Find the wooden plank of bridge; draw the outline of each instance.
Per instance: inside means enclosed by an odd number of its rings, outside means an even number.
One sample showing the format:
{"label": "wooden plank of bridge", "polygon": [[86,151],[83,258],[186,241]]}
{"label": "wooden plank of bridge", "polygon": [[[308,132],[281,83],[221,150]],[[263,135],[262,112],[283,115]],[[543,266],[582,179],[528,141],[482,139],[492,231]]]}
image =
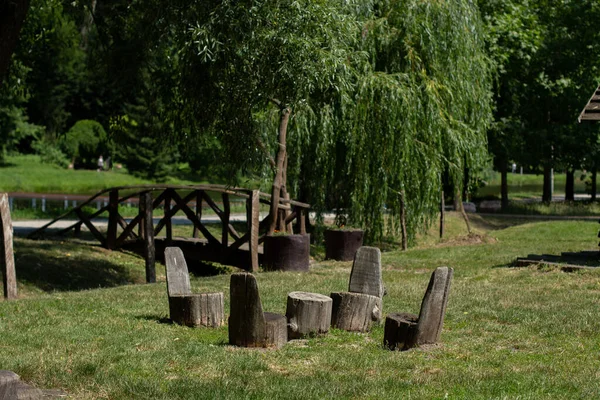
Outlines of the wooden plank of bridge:
{"label": "wooden plank of bridge", "polygon": [[223,248],[225,252],[228,246],[229,230],[230,208],[229,195],[226,193],[222,193],[223,213],[221,218],[222,222],[222,238],[221,243]]}
{"label": "wooden plank of bridge", "polygon": [[1,261],[3,278],[4,296],[8,300],[17,298],[17,286],[13,248],[13,230],[7,193],[2,193],[0,196],[0,215],[1,227],[0,231],[3,249],[2,250],[3,256]]}
{"label": "wooden plank of bridge", "polygon": [[79,219],[83,222],[93,235],[101,244],[104,247],[106,247],[106,240],[105,238],[92,223],[88,217],[82,212],[81,208],[77,208],[74,210]]}
{"label": "wooden plank of bridge", "polygon": [[249,238],[250,271],[255,272],[259,270],[258,251],[259,242],[260,210],[260,205],[259,190],[253,190],[250,194],[250,196],[247,201],[247,222]]}
{"label": "wooden plank of bridge", "polygon": [[109,204],[108,208],[109,214],[107,231],[106,246],[110,251],[116,248],[117,236],[117,230],[119,214],[118,213],[118,205],[119,201],[118,190],[112,190],[109,194]]}
{"label": "wooden plank of bridge", "polygon": [[146,279],[147,283],[152,283],[156,282],[155,257],[154,229],[153,224],[153,209],[152,192],[147,191],[140,194],[139,203],[139,210],[143,220],[143,228],[144,250],[146,273]]}
{"label": "wooden plank of bridge", "polygon": [[[202,214],[202,205],[203,207],[202,191],[196,191],[196,216],[199,222],[200,220],[201,222]],[[193,234],[193,238],[198,238],[199,229],[198,229],[196,225],[194,225]]]}
{"label": "wooden plank of bridge", "polygon": [[173,198],[182,211],[186,214],[187,218],[199,229],[211,245],[215,245],[220,246],[220,242],[215,238],[201,222],[197,217],[195,213],[190,209],[182,198],[175,192],[173,192]]}
{"label": "wooden plank of bridge", "polygon": [[172,242],[172,226],[171,203],[171,198],[172,190],[170,189],[165,190],[164,211],[164,218],[166,222],[166,233],[167,245]]}

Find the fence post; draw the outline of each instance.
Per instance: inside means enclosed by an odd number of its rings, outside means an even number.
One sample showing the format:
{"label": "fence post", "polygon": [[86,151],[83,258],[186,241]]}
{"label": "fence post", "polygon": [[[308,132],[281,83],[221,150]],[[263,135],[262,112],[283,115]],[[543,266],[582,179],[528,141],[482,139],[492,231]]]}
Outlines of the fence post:
{"label": "fence post", "polygon": [[118,215],[118,190],[112,190],[109,194],[109,215],[107,233],[107,247],[110,251],[116,248],[117,233]]}
{"label": "fence post", "polygon": [[0,260],[2,267],[4,294],[4,297],[9,300],[17,298],[17,286],[13,248],[13,231],[10,212],[10,207],[7,193],[2,193],[0,196],[0,218],[1,225],[0,233],[2,241],[2,260]]}

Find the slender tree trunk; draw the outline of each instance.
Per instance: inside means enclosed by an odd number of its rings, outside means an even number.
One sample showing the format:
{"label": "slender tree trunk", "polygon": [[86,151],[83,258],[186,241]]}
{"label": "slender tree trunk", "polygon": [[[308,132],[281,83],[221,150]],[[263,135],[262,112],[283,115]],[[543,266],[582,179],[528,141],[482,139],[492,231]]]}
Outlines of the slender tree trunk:
{"label": "slender tree trunk", "polygon": [[592,171],[591,182],[591,201],[595,201],[596,200],[597,188],[597,169],[595,166]]}
{"label": "slender tree trunk", "polygon": [[459,207],[459,209],[458,209],[461,213],[465,221],[469,235],[471,232],[471,228],[469,219],[467,214],[465,211],[464,206],[462,200],[460,196],[460,192],[456,190],[455,200],[455,204],[458,203]]}
{"label": "slender tree trunk", "polygon": [[89,6],[86,5],[85,10],[84,19],[80,30],[81,36],[81,48],[86,51],[88,44],[88,40],[91,29],[94,22],[94,15],[97,3],[97,0],[92,0]]}
{"label": "slender tree trunk", "polygon": [[566,176],[565,195],[565,201],[574,201],[574,170],[570,169],[569,168],[566,172]]}
{"label": "slender tree trunk", "polygon": [[408,246],[407,230],[406,221],[406,212],[405,197],[404,190],[402,190],[399,194],[401,213],[400,217],[402,238],[402,250],[407,250]]}
{"label": "slender tree trunk", "polygon": [[0,86],[8,69],[12,55],[18,42],[21,28],[29,7],[29,0],[13,0],[9,1],[4,1],[0,2]]}
{"label": "slender tree trunk", "polygon": [[276,159],[277,168],[275,177],[273,181],[271,203],[269,215],[270,216],[268,233],[269,235],[273,234],[277,225],[278,213],[278,207],[281,194],[282,183],[284,174],[284,169],[286,154],[286,140],[287,130],[290,114],[290,109],[286,107],[281,109],[281,113],[278,136],[278,143],[279,147]]}
{"label": "slender tree trunk", "polygon": [[552,182],[552,169],[550,165],[544,165],[544,171],[543,188],[542,201],[545,202],[551,202],[552,200],[552,188],[551,190]]}
{"label": "slender tree trunk", "polygon": [[501,174],[501,207],[502,211],[505,211],[508,207],[509,202],[508,197],[508,185],[507,181],[508,171],[506,162],[505,162],[501,164],[500,172]]}
{"label": "slender tree trunk", "polygon": [[445,191],[441,190],[440,211],[440,228],[439,232],[440,238],[443,238],[444,234],[445,226],[445,203],[444,192]]}
{"label": "slender tree trunk", "polygon": [[469,201],[469,183],[470,175],[469,177],[470,172],[469,168],[465,167],[464,170],[464,175],[463,188],[462,197],[465,201]]}

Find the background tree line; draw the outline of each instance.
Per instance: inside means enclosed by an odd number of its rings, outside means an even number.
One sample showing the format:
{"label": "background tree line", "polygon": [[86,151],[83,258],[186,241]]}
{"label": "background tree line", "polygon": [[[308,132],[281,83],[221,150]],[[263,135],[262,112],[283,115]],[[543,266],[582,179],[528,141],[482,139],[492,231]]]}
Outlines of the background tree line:
{"label": "background tree line", "polygon": [[277,2],[260,0],[187,2],[173,1],[31,0],[18,45],[0,92],[0,131],[4,151],[40,153],[47,162],[89,165],[100,153],[126,165],[131,172],[160,180],[181,163],[186,161],[193,169],[224,177],[240,176],[279,181],[276,191],[311,203],[318,211],[336,209],[347,215],[351,223],[367,228],[372,240],[397,231],[402,195],[408,216],[408,230],[411,237],[437,214],[442,184],[451,196],[475,179],[476,172],[492,162],[505,177],[507,166],[515,161],[533,171],[583,168],[596,171],[598,129],[576,125],[576,117],[598,80],[598,33],[592,25],[600,10],[594,1],[495,0],[442,2],[409,0],[342,0]]}

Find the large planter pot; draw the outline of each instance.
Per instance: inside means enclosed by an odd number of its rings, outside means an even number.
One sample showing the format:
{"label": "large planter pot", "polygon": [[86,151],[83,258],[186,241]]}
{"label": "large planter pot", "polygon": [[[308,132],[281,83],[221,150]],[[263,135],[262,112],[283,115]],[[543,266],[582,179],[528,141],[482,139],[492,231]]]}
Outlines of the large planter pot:
{"label": "large planter pot", "polygon": [[324,232],[326,255],[326,259],[329,259],[341,261],[352,261],[358,248],[362,246],[363,242],[364,231],[356,229],[357,230],[347,230],[331,229]]}
{"label": "large planter pot", "polygon": [[266,236],[264,243],[264,265],[266,270],[271,271],[296,271],[309,272],[310,242],[310,234],[294,234],[292,235],[286,235]]}

